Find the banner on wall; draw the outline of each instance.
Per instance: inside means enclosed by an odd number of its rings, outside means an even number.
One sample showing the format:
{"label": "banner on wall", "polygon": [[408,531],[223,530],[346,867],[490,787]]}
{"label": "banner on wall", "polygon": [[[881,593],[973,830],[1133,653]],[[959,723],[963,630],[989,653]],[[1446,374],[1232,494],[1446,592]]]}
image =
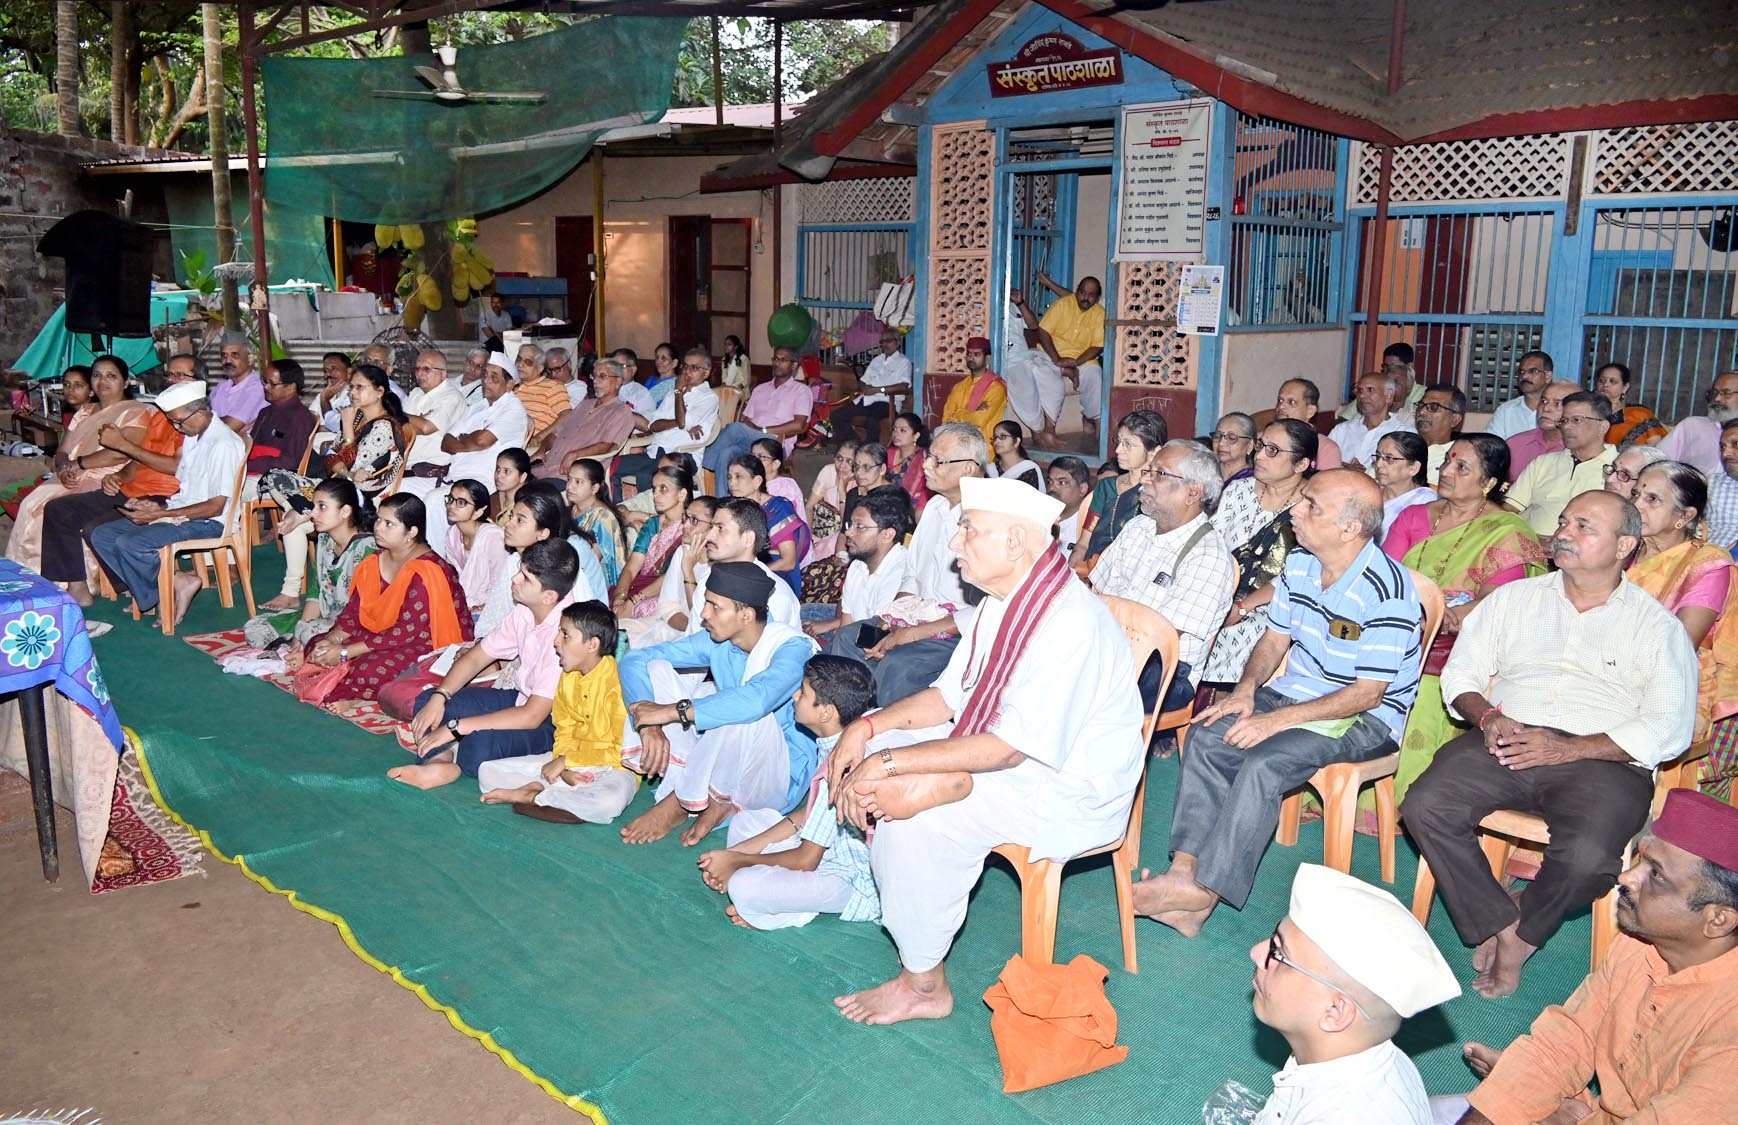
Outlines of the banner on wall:
{"label": "banner on wall", "polygon": [[1120,180],[1117,256],[1118,260],[1201,260],[1205,249],[1204,235],[1213,102],[1208,99],[1124,106],[1119,154]]}
{"label": "banner on wall", "polygon": [[1115,48],[1089,49],[1073,37],[1057,32],[1048,32],[1032,38],[1020,48],[1010,61],[988,64],[987,74],[991,97],[1006,97],[1120,84],[1124,81],[1120,52]]}
{"label": "banner on wall", "polygon": [[1186,265],[1180,271],[1177,316],[1177,332],[1199,335],[1218,335],[1226,267],[1220,265]]}

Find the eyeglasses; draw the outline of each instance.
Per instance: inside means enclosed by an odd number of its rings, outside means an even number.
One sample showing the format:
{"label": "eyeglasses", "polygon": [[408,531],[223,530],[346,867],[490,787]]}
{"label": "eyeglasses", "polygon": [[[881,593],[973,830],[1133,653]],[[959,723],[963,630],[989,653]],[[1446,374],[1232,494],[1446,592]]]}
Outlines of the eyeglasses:
{"label": "eyeglasses", "polygon": [[461,506],[470,507],[476,506],[472,500],[466,497],[454,495],[450,495],[445,498],[444,502],[447,507]]}
{"label": "eyeglasses", "polygon": [[1139,474],[1139,479],[1146,481],[1155,481],[1160,478],[1169,478],[1186,484],[1191,483],[1188,478],[1177,474],[1161,470],[1151,469],[1142,469]]}
{"label": "eyeglasses", "polygon": [[932,452],[926,452],[923,459],[927,463],[933,463],[939,467],[956,464],[977,463],[977,458],[968,458],[940,459]]}
{"label": "eyeglasses", "polygon": [[1589,424],[1596,424],[1604,427],[1607,423],[1594,416],[1588,415],[1569,415],[1565,414],[1560,421],[1561,426]]}
{"label": "eyeglasses", "polygon": [[1623,483],[1633,483],[1639,479],[1639,474],[1633,474],[1626,470],[1618,468],[1615,464],[1609,464],[1602,467],[1602,473],[1606,479],[1615,479]]}
{"label": "eyeglasses", "polygon": [[1228,443],[1246,441],[1254,441],[1255,439],[1239,433],[1226,431],[1215,431],[1208,436],[1213,443]]}
{"label": "eyeglasses", "polygon": [[1532,374],[1547,374],[1547,369],[1541,366],[1524,366],[1518,369],[1518,373],[1523,375]]}
{"label": "eyeglasses", "polygon": [[1404,463],[1413,460],[1403,455],[1388,454],[1379,452],[1371,456],[1373,460],[1385,464]]}
{"label": "eyeglasses", "polygon": [[711,369],[710,365],[702,364],[684,364],[682,368],[685,371],[710,374]]}
{"label": "eyeglasses", "polygon": [[705,518],[692,515],[684,515],[683,522],[688,525],[695,526],[716,526],[716,522]]}
{"label": "eyeglasses", "polygon": [[1421,402],[1415,408],[1416,413],[1425,413],[1454,412],[1450,406],[1444,404],[1431,402]]}
{"label": "eyeglasses", "polygon": [[1257,440],[1254,444],[1254,450],[1258,453],[1263,453],[1271,457],[1277,457],[1281,455],[1298,456],[1296,451],[1261,440]]}
{"label": "eyeglasses", "polygon": [[1276,962],[1285,966],[1299,973],[1334,992],[1346,997],[1361,1016],[1367,1020],[1372,1018],[1366,1010],[1344,989],[1321,976],[1302,967],[1279,951],[1280,934],[1277,926],[1270,940],[1263,967],[1270,971]]}
{"label": "eyeglasses", "polygon": [[170,422],[173,427],[178,430],[182,430],[192,419],[202,413],[211,413],[209,406],[196,409],[178,419],[172,416],[168,416]]}
{"label": "eyeglasses", "polygon": [[880,530],[879,526],[872,524],[863,524],[851,523],[846,525],[846,530],[853,532],[865,532],[874,533]]}

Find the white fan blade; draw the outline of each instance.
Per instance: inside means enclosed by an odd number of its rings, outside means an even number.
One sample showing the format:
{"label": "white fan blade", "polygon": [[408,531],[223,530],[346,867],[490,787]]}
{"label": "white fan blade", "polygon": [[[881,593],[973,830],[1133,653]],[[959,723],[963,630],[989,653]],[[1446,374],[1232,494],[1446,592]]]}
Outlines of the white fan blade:
{"label": "white fan blade", "polygon": [[437,89],[447,86],[444,76],[441,71],[425,66],[419,65],[414,67],[415,72],[424,80]]}
{"label": "white fan blade", "polygon": [[522,103],[540,104],[546,101],[548,95],[543,92],[496,92],[466,91],[465,96],[466,100],[479,102]]}

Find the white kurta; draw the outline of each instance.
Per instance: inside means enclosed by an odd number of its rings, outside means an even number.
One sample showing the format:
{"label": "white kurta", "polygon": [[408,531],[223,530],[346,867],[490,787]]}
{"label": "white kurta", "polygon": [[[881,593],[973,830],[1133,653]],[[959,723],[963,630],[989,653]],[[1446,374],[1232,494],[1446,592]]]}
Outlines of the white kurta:
{"label": "white kurta", "polygon": [[[1027,758],[1013,768],[974,775],[974,791],[964,800],[925,811],[908,820],[881,822],[872,849],[874,872],[882,894],[883,921],[898,946],[903,966],[918,973],[939,965],[964,918],[967,899],[990,849],[1007,842],[1025,845],[1039,858],[1066,859],[1115,840],[1123,832],[1143,765],[1142,716],[1128,641],[1102,602],[1081,583],[1070,581],[1039,625],[1007,683],[998,717],[989,729]],[[957,717],[980,677],[1008,603],[987,597],[935,686]],[[894,744],[946,736],[946,727],[922,732],[897,732]],[[1075,669],[1076,677],[1064,691],[1056,683],[1056,668]]]}
{"label": "white kurta", "polygon": [[1432,1125],[1432,1112],[1422,1081],[1413,1062],[1388,1040],[1363,1052],[1322,1063],[1298,1064],[1294,1058],[1288,1058],[1285,1068],[1274,1076],[1274,1090],[1254,1125],[1340,1125],[1355,1121],[1362,1125]]}

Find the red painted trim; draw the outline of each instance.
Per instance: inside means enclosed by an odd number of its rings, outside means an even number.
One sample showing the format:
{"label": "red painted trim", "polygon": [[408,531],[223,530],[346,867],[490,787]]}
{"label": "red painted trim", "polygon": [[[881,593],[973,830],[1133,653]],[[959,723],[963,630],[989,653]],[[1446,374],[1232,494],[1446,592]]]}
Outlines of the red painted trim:
{"label": "red painted trim", "polygon": [[817,153],[836,156],[890,105],[930,70],[969,33],[1000,6],[1001,0],[973,0],[912,52],[885,80],[862,99],[836,128],[815,133],[813,140]]}
{"label": "red painted trim", "polygon": [[1489,116],[1459,127],[1422,137],[1411,143],[1431,143],[1447,141],[1653,125],[1692,123],[1738,119],[1738,95],[1709,95],[1703,97],[1672,100],[1641,100],[1597,106],[1585,106]]}
{"label": "red painted trim", "polygon": [[[747,190],[755,190],[789,184],[802,184],[810,182],[787,170],[733,178],[721,171],[702,175],[700,182],[700,190],[702,194]],[[900,164],[852,163],[839,162],[826,177],[828,181],[839,180],[882,178],[911,178],[916,176],[916,166]]]}

